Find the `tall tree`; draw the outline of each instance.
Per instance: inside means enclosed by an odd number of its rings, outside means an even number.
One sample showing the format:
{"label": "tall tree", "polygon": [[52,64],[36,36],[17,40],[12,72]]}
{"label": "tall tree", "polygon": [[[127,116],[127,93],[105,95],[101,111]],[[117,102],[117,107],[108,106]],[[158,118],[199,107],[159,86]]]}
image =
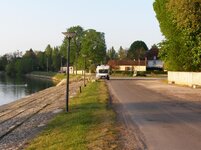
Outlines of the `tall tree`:
{"label": "tall tree", "polygon": [[136,59],[136,60],[140,59],[144,59],[145,57],[145,55],[148,50],[148,48],[146,44],[144,43],[146,42],[140,41],[136,41],[132,43],[128,51],[128,58],[132,59]]}
{"label": "tall tree", "polygon": [[31,71],[35,70],[35,69],[37,65],[36,55],[32,49],[31,49],[27,51],[26,52],[23,56],[24,60],[26,58],[28,61],[28,58],[31,63],[31,67],[30,65]]}
{"label": "tall tree", "polygon": [[17,51],[15,51],[15,52],[4,55],[6,57],[7,61],[7,63],[5,67],[5,70],[7,74],[13,76],[17,74],[16,63],[20,58],[21,60],[21,54],[20,56],[21,52]]}
{"label": "tall tree", "polygon": [[0,57],[0,71],[5,71],[6,67],[6,66],[8,63],[7,55],[3,55],[5,56]]}
{"label": "tall tree", "polygon": [[201,2],[196,0],[190,0],[186,1],[182,0],[156,0],[154,3],[154,9],[156,13],[156,16],[159,22],[161,30],[163,34],[167,39],[160,44],[160,53],[159,51],[161,57],[165,62],[169,70],[193,71],[201,70],[201,39],[201,10]]}
{"label": "tall tree", "polygon": [[37,63],[37,68],[38,66],[37,70],[45,71],[46,66],[45,53],[41,51],[40,51],[36,53]]}
{"label": "tall tree", "polygon": [[107,51],[107,61],[110,60],[114,60],[118,59],[118,55],[113,46],[112,48]]}
{"label": "tall tree", "polygon": [[61,59],[58,47],[56,47],[53,49],[52,58],[52,66],[54,71],[58,71],[60,67],[60,57]]}
{"label": "tall tree", "polygon": [[[80,26],[74,26],[69,28],[68,27],[67,32],[74,32],[76,33],[76,37],[71,40],[70,57],[70,64],[76,66],[77,60],[80,54],[81,49],[81,45],[84,32],[84,29]],[[62,58],[67,59],[67,53],[68,39],[65,37],[62,44],[60,48],[61,57],[64,57]]]}
{"label": "tall tree", "polygon": [[[88,29],[90,30],[86,30],[82,39],[82,43],[81,54],[83,54],[87,55],[88,60],[92,60],[95,64],[98,64],[105,63],[106,59],[106,49],[105,38],[104,33],[100,32],[97,32],[97,31],[93,29]],[[80,58],[80,64],[83,64],[82,58]]]}
{"label": "tall tree", "polygon": [[149,51],[148,50],[146,56],[148,60],[152,60],[160,58],[158,56],[159,50],[158,46],[154,44]]}
{"label": "tall tree", "polygon": [[127,57],[127,50],[123,49],[121,45],[118,52],[118,56],[120,60],[126,59]]}
{"label": "tall tree", "polygon": [[45,50],[46,60],[46,68],[47,70],[51,69],[52,71],[52,54],[53,48],[49,45],[51,44],[48,44]]}

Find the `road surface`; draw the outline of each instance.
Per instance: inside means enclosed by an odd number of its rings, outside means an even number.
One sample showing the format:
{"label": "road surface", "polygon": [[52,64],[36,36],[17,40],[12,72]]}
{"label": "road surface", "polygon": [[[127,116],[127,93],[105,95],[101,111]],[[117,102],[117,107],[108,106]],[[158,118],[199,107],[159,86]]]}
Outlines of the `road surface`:
{"label": "road surface", "polygon": [[147,80],[139,79],[137,80],[111,80],[107,82],[111,93],[119,102],[117,105],[121,105],[120,110],[124,117],[124,121],[130,129],[134,129],[133,132],[136,132],[137,127],[137,135],[143,146],[142,149],[157,150],[201,150],[201,96],[201,89],[192,89],[188,87],[180,87],[173,85],[167,85],[164,81],[153,79],[155,80]]}

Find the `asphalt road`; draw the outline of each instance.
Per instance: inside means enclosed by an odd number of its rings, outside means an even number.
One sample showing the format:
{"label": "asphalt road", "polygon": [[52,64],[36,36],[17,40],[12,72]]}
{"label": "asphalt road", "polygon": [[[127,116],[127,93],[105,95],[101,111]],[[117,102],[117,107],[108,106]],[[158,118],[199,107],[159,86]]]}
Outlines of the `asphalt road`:
{"label": "asphalt road", "polygon": [[155,81],[141,79],[140,84],[138,80],[111,80],[107,82],[110,90],[113,96],[119,101],[119,105],[123,106],[120,111],[123,112],[124,120],[129,126],[133,126],[133,129],[136,129],[136,124],[139,131],[138,134],[144,145],[144,149],[155,150],[201,150],[201,104],[198,100],[196,103],[188,99],[184,100],[180,100],[176,96],[172,96],[168,93],[168,89],[174,91],[174,89],[179,91],[181,96],[183,90],[189,91],[187,86],[186,88],[182,87],[178,90],[178,87],[174,86],[169,87],[161,93],[160,90],[160,85],[164,87],[169,86],[162,82],[156,81],[158,89],[159,90],[147,88],[146,86],[155,84]]}

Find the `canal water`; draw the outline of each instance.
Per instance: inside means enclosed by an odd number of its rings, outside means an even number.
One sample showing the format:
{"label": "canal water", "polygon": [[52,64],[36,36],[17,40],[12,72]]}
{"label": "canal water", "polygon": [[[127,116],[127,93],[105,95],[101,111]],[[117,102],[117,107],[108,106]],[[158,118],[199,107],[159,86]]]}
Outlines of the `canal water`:
{"label": "canal water", "polygon": [[0,106],[4,104],[6,104],[24,97],[31,94],[39,91],[45,89],[54,85],[54,83],[48,80],[44,80],[33,78],[22,76],[24,77],[10,77],[4,74],[0,73]]}

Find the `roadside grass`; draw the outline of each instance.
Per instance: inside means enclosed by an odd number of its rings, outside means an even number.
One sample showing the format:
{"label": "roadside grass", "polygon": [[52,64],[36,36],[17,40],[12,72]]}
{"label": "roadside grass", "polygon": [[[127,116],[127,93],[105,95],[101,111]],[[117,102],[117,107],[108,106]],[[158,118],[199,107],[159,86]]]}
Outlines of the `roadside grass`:
{"label": "roadside grass", "polygon": [[64,113],[59,114],[49,123],[44,132],[41,133],[38,137],[33,140],[27,148],[27,150],[40,150],[44,149],[51,150],[64,150],[68,149],[72,150],[101,149],[106,149],[108,150],[113,149],[117,149],[118,131],[114,111],[108,106],[109,97],[106,86],[104,82],[96,82],[90,83],[83,89],[83,92],[70,100],[70,112],[68,113],[62,112]]}

